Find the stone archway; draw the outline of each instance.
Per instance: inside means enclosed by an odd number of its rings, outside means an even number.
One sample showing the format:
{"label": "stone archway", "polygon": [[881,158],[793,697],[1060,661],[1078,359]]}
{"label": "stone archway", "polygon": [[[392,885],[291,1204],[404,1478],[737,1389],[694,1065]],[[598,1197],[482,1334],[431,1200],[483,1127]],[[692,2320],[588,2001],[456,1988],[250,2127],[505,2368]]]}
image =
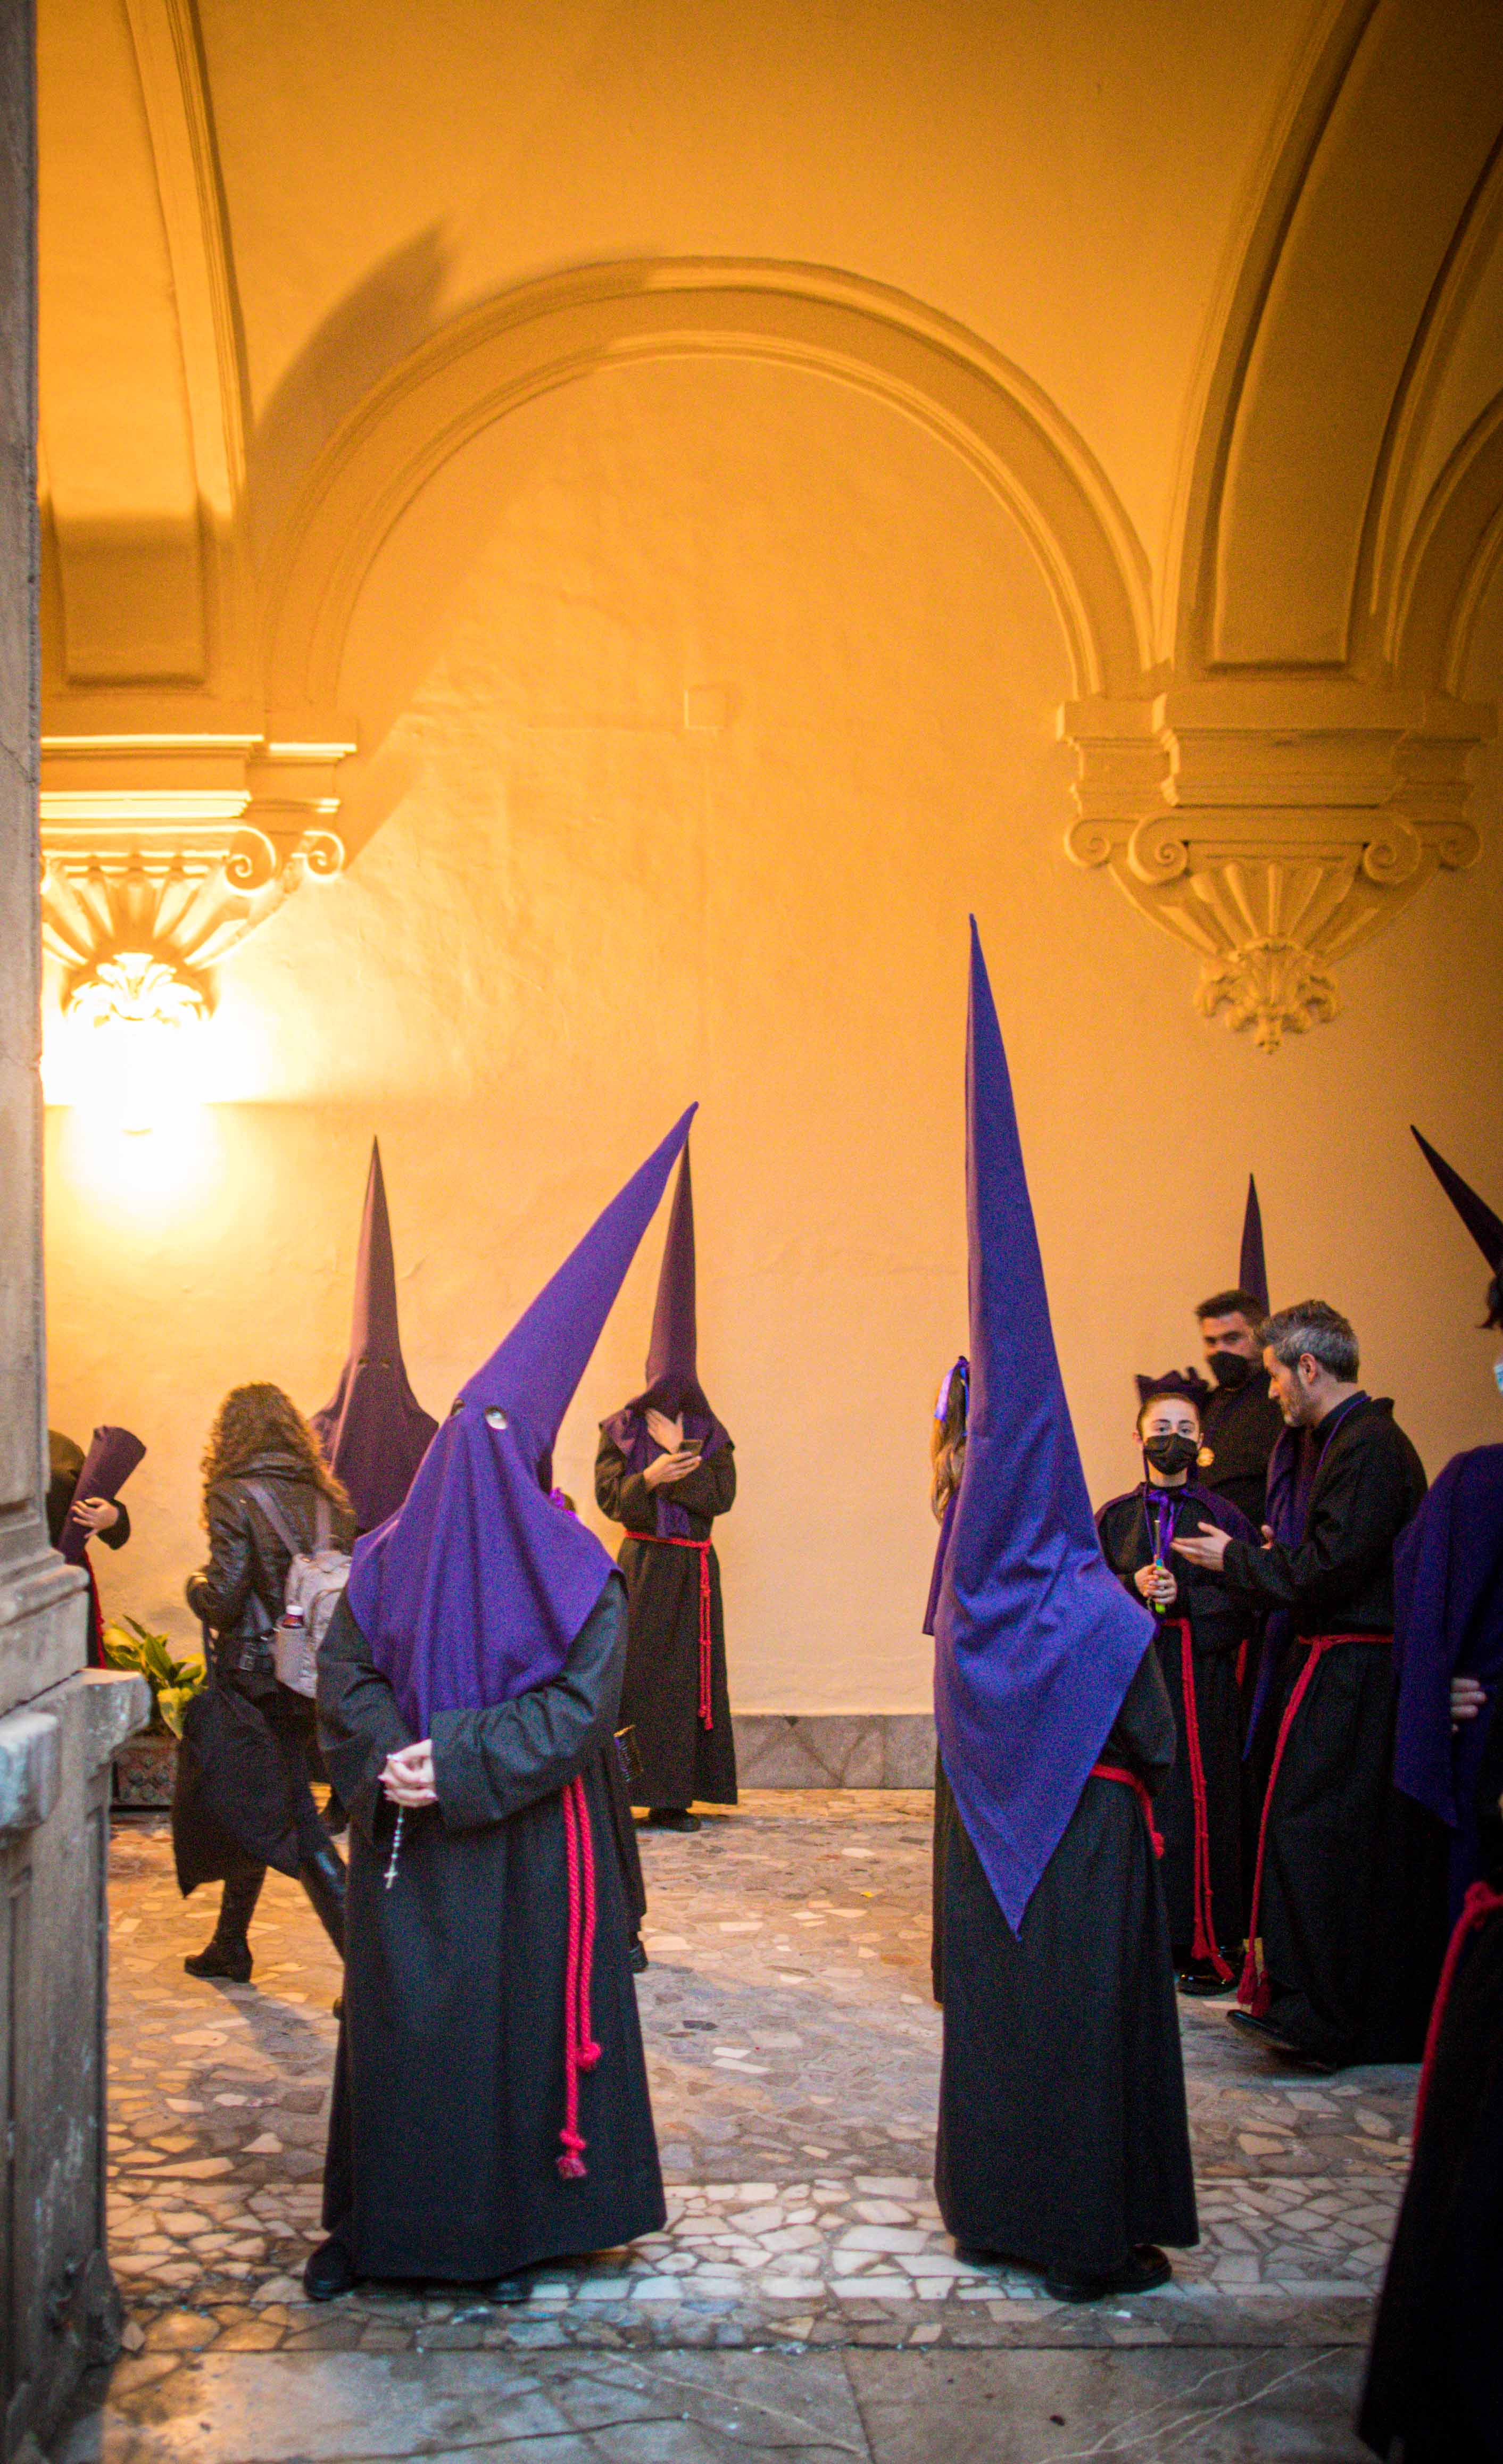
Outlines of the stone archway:
{"label": "stone archway", "polygon": [[1146,559],[1126,517],[1090,451],[1038,387],[964,328],[892,289],[816,267],[731,260],[686,259],[599,265],[525,287],[460,318],[414,353],[361,405],[322,455],[282,532],[266,572],[262,671],[273,734],[326,738],[340,731],[334,718],[343,644],[365,576],[387,531],[426,480],[480,429],[539,394],[622,361],[720,355],[778,362],[818,371],[883,398],[949,444],[1017,517],[1047,578],[1060,619],[1079,693],[1124,694],[1139,685],[1148,660],[1149,597]]}

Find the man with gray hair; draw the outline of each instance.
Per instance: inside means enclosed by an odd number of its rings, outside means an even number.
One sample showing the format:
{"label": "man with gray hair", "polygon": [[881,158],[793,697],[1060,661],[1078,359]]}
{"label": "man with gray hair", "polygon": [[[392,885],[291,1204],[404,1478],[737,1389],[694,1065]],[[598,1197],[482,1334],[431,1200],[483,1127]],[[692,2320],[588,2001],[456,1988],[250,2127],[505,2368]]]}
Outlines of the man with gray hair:
{"label": "man with gray hair", "polygon": [[1415,1448],[1395,1422],[1390,1401],[1371,1398],[1359,1383],[1359,1345],[1350,1322],[1323,1301],[1307,1301],[1266,1319],[1257,1331],[1271,1391],[1287,1423],[1270,1475],[1271,1513],[1281,1505],[1260,1549],[1210,1529],[1174,1541],[1176,1551],[1218,1577],[1246,1603],[1287,1620],[1289,1642],[1277,1679],[1278,1720],[1262,1814],[1238,2021],[1324,2067],[1418,2056],[1398,1977],[1406,1964],[1406,1945],[1383,1941],[1394,1925],[1393,1664],[1393,1544],[1425,1497],[1426,1477]]}

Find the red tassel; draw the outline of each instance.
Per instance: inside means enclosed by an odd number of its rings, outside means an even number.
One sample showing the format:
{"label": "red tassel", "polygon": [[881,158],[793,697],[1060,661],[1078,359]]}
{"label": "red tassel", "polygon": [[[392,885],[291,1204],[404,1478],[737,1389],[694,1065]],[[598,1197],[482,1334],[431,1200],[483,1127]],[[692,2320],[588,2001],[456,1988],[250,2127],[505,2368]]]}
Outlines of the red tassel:
{"label": "red tassel", "polygon": [[579,2129],[579,2073],[596,2068],[603,2051],[592,2035],[590,2005],[593,1953],[597,1913],[593,1837],[583,1778],[574,1778],[562,1793],[568,1897],[568,1925],[564,1987],[564,2076],[565,2118],[559,2136],[564,2152],[555,2161],[562,2179],[576,2180],[587,2177],[583,2156],[586,2142]]}
{"label": "red tassel", "polygon": [[1230,1985],[1233,1974],[1215,1941],[1208,1818],[1208,1801],[1200,1734],[1190,1620],[1181,1618],[1181,1674],[1193,1812],[1193,1894],[1194,1923],[1192,1952],[1196,1958],[1208,1961],[1220,1981]]}

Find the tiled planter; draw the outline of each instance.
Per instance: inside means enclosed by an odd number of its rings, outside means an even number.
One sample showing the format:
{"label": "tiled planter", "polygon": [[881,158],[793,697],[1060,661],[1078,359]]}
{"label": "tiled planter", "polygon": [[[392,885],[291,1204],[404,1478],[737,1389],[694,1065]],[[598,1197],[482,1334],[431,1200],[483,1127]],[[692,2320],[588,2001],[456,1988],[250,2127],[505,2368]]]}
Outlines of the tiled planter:
{"label": "tiled planter", "polygon": [[120,1808],[159,1811],[169,1810],[172,1800],[178,1740],[168,1732],[147,1731],[129,1739],[114,1756],[114,1803]]}

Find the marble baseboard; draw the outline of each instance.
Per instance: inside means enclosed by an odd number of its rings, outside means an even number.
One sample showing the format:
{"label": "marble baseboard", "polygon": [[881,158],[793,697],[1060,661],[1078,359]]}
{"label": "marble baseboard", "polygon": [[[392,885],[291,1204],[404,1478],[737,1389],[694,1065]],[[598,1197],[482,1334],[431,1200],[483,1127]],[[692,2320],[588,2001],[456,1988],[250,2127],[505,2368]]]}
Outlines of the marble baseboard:
{"label": "marble baseboard", "polygon": [[924,1712],[881,1714],[735,1714],[734,1722],[740,1787],[749,1789],[904,1789],[932,1787],[936,1748],[933,1715]]}

